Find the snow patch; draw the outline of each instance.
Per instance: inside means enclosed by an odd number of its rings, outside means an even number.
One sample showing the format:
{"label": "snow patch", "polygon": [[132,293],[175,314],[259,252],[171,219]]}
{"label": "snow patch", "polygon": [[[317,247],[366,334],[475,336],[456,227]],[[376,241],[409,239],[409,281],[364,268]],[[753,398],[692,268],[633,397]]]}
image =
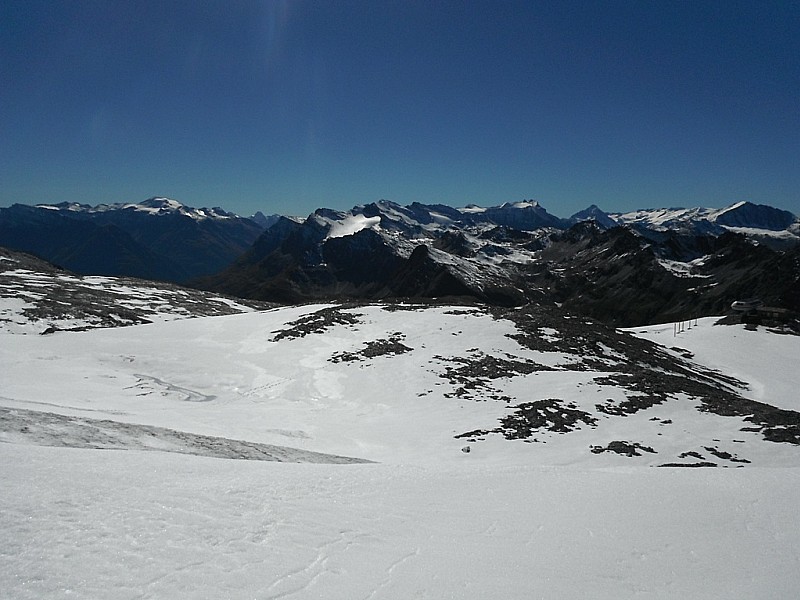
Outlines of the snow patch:
{"label": "snow patch", "polygon": [[379,226],[381,220],[381,216],[367,217],[363,215],[357,214],[348,216],[341,220],[330,222],[330,229],[327,238],[337,238],[352,235],[364,229],[371,228],[375,228]]}

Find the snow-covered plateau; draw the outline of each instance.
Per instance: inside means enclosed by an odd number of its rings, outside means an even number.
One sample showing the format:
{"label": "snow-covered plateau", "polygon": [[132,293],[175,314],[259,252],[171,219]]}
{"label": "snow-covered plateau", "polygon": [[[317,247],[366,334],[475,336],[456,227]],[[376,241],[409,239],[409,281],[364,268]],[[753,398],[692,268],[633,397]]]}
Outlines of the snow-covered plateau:
{"label": "snow-covered plateau", "polygon": [[23,322],[39,318],[9,296],[1,299],[7,326],[0,335],[0,532],[0,597],[12,599],[96,598],[367,599],[452,598],[793,598],[800,582],[800,459],[796,360],[800,353],[800,337],[766,329],[718,324],[715,318],[619,331],[557,312],[427,304],[317,304],[168,321],[67,332]]}

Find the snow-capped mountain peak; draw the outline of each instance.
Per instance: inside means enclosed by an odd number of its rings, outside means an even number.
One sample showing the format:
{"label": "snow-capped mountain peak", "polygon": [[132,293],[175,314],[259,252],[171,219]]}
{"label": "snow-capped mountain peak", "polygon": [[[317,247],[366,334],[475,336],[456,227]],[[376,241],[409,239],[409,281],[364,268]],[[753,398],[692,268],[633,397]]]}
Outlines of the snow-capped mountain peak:
{"label": "snow-capped mountain peak", "polygon": [[606,229],[614,227],[618,225],[617,221],[616,221],[603,211],[596,205],[593,204],[587,208],[572,215],[569,220],[572,223],[576,223],[586,221],[594,221],[601,227]]}
{"label": "snow-capped mountain peak", "polygon": [[[209,208],[205,207],[201,208],[195,208],[184,204],[179,201],[165,197],[154,197],[138,203],[124,205],[122,208],[126,210],[135,210],[149,213],[155,215],[176,214],[188,217],[196,220],[217,219],[228,219],[237,216],[218,207]],[[114,205],[116,209],[120,205]]]}
{"label": "snow-capped mountain peak", "polygon": [[186,207],[179,201],[165,197],[153,197],[132,206],[141,207],[158,210],[179,210]]}
{"label": "snow-capped mountain peak", "polygon": [[766,205],[760,205],[745,201],[739,202],[714,213],[711,220],[720,225],[731,228],[736,227],[774,231],[786,230],[798,221],[798,217],[789,212]]}
{"label": "snow-capped mountain peak", "polygon": [[533,208],[542,208],[538,202],[533,200],[525,200],[517,202],[509,202],[503,203],[501,207],[506,208],[526,209]]}
{"label": "snow-capped mountain peak", "polygon": [[380,216],[371,217],[367,217],[363,215],[354,215],[332,223],[328,235],[329,238],[343,237],[357,233],[362,230],[368,228],[373,228],[379,225],[381,221]]}

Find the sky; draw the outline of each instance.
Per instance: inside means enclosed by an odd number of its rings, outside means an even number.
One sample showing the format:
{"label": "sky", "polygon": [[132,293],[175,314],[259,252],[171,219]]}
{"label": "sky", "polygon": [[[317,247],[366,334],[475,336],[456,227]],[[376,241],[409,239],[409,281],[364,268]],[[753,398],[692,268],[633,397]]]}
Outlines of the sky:
{"label": "sky", "polygon": [[140,201],[153,196],[168,196],[191,206],[218,206],[245,215],[256,212],[304,215],[319,207],[342,209],[377,200],[487,206],[533,198],[562,218],[595,203],[607,211],[680,206],[721,207],[743,199],[800,213],[800,2],[676,1],[335,0],[211,1],[3,0],[0,4],[0,206],[68,201],[92,204]]}

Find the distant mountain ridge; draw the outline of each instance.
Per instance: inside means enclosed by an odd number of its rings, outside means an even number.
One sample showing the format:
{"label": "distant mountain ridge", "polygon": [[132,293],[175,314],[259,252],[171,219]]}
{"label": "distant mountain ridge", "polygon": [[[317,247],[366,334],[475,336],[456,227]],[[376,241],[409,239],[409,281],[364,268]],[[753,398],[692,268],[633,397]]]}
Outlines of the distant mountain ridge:
{"label": "distant mountain ridge", "polygon": [[642,209],[625,213],[613,213],[608,216],[618,224],[640,226],[658,230],[677,229],[685,229],[703,230],[719,234],[726,229],[748,229],[755,235],[779,234],[786,231],[797,237],[800,233],[800,221],[793,213],[766,205],[760,205],[747,202],[739,202],[720,209],[693,208]]}
{"label": "distant mountain ridge", "polygon": [[29,206],[17,204],[0,210],[0,245],[15,250],[32,253],[77,273],[135,277],[175,282],[185,282],[195,278],[210,275],[226,267],[251,246],[266,227],[258,220],[243,218],[219,208],[192,208],[170,198],[154,197],[139,203],[103,204],[95,206],[75,203]]}
{"label": "distant mountain ridge", "polygon": [[167,197],[153,197],[137,203],[120,203],[92,205],[86,204],[65,202],[54,204],[38,204],[34,207],[47,210],[66,211],[73,213],[92,214],[107,213],[119,211],[128,211],[153,215],[181,215],[200,221],[210,219],[228,219],[240,217],[219,207],[207,208],[195,208],[185,205],[178,201]]}

